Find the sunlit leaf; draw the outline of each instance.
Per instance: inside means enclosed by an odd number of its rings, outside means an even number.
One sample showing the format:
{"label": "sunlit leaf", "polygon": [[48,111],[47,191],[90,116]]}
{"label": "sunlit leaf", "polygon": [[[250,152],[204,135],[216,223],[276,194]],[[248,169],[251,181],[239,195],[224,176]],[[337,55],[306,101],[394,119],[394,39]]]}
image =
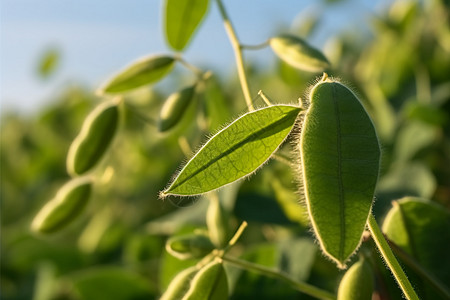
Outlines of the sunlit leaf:
{"label": "sunlit leaf", "polygon": [[318,50],[309,45],[306,41],[296,36],[290,35],[280,35],[270,39],[270,46],[277,55],[280,58],[287,63],[294,67],[305,71],[314,72],[321,72],[330,65],[326,57]]}
{"label": "sunlit leaf", "polygon": [[157,82],[169,73],[172,69],[174,65],[175,59],[174,57],[166,55],[156,55],[143,58],[134,62],[130,65],[126,67],[106,82],[98,91],[99,94],[119,94],[146,85]]}
{"label": "sunlit leaf", "polygon": [[304,192],[311,222],[322,249],[340,267],[344,267],[347,260],[359,246],[372,205],[375,187],[378,177],[380,158],[380,149],[377,136],[371,120],[358,98],[345,86],[325,77],[312,89],[310,97],[311,104],[306,114],[302,130],[300,146]]}
{"label": "sunlit leaf", "polygon": [[186,165],[167,189],[161,195],[196,195],[210,191],[237,180],[252,173],[271,157],[290,132],[301,109],[298,107],[286,105],[276,105],[257,110],[243,115],[211,138]]}
{"label": "sunlit leaf", "polygon": [[179,51],[183,50],[186,46],[207,12],[209,0],[167,0],[165,10],[165,30],[167,41],[172,48]]}

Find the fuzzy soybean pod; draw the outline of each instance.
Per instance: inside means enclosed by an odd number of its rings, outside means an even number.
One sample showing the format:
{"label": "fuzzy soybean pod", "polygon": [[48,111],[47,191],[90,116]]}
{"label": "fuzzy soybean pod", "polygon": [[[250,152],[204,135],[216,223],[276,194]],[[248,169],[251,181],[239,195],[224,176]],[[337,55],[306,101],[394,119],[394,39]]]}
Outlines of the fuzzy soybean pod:
{"label": "fuzzy soybean pod", "polygon": [[187,293],[182,299],[185,300],[224,300],[228,299],[228,287],[227,276],[222,262],[215,260],[205,266],[196,274],[191,283],[190,288]]}
{"label": "fuzzy soybean pod", "polygon": [[229,236],[229,230],[227,214],[225,210],[218,197],[211,197],[207,211],[206,217],[206,221],[208,229],[209,236],[211,240],[217,247],[222,248],[227,244]]}
{"label": "fuzzy soybean pod", "polygon": [[182,271],[176,275],[170,283],[167,289],[161,297],[160,300],[177,300],[181,299],[187,292],[189,290],[191,281],[195,275],[198,271],[198,269],[195,265]]}
{"label": "fuzzy soybean pod", "polygon": [[374,279],[373,272],[370,265],[367,261],[363,259],[353,264],[345,274],[342,279],[339,286],[338,291],[338,300],[371,300],[374,287]]}
{"label": "fuzzy soybean pod", "polygon": [[325,75],[310,91],[310,105],[306,113],[302,129],[299,146],[300,150],[303,190],[311,223],[322,250],[327,256],[337,263],[338,267],[345,268],[345,263],[359,246],[372,205],[376,183],[378,178],[380,158],[380,148],[373,123],[359,100],[351,90],[341,83],[330,79]]}
{"label": "fuzzy soybean pod", "polygon": [[119,122],[119,114],[118,99],[113,99],[115,100],[103,103],[96,107],[88,116],[84,122],[81,130],[79,134],[74,140],[69,149],[67,160],[67,170],[72,176],[81,175],[92,169],[100,160],[109,147],[116,133]]}
{"label": "fuzzy soybean pod", "polygon": [[92,188],[92,179],[88,177],[79,177],[68,182],[57,192],[56,196],[45,205],[39,212],[34,219],[31,225],[31,229],[35,232],[42,233],[50,233],[55,232],[65,227],[79,216],[85,208],[90,196]]}
{"label": "fuzzy soybean pod", "polygon": [[173,127],[180,121],[187,109],[189,105],[192,101],[195,95],[195,85],[184,88],[181,90],[170,95],[165,102],[160,112],[159,118],[158,127],[161,132],[167,131]]}

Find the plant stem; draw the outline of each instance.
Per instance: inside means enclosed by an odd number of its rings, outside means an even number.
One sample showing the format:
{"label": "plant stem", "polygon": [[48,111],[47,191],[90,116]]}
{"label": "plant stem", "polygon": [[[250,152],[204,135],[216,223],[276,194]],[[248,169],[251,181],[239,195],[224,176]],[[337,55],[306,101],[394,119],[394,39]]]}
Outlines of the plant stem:
{"label": "plant stem", "polygon": [[254,109],[247,79],[245,72],[241,46],[235,31],[231,22],[228,16],[224,6],[221,0],[217,0],[218,7],[223,20],[225,29],[228,35],[229,39],[234,51],[239,79],[246,103],[250,111],[254,110]]}
{"label": "plant stem", "polygon": [[406,275],[402,269],[382,233],[373,215],[374,214],[370,214],[368,221],[368,226],[372,236],[382,256],[395,278],[397,282],[404,294],[407,299],[419,300],[419,299],[413,288]]}
{"label": "plant stem", "polygon": [[241,49],[256,50],[262,49],[268,46],[269,44],[269,40],[268,40],[263,43],[256,45],[245,45],[241,44],[240,47]]}
{"label": "plant stem", "polygon": [[303,282],[299,282],[294,280],[287,274],[281,271],[279,271],[260,265],[250,262],[225,255],[222,258],[224,261],[243,269],[254,271],[273,278],[279,279],[289,284],[299,291],[319,299],[333,300],[336,299],[335,295],[329,292]]}

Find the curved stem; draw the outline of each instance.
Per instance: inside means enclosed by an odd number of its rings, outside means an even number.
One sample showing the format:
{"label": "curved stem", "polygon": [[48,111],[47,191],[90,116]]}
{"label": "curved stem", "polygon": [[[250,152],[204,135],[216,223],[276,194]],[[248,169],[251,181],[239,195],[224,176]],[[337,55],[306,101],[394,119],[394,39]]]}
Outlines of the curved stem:
{"label": "curved stem", "polygon": [[382,233],[373,215],[374,214],[370,214],[368,221],[368,226],[371,233],[372,237],[380,252],[384,260],[394,276],[397,282],[404,294],[407,299],[419,300],[419,299],[407,277],[397,260]]}
{"label": "curved stem", "polygon": [[223,20],[225,29],[227,33],[235,54],[236,64],[241,86],[244,96],[247,105],[250,111],[254,110],[254,109],[247,79],[245,72],[241,46],[231,22],[228,16],[224,6],[221,0],[217,0],[218,7]]}
{"label": "curved stem", "polygon": [[257,50],[262,49],[268,46],[269,44],[269,40],[266,41],[260,44],[256,45],[245,45],[241,44],[240,48],[242,49],[249,50]]}
{"label": "curved stem", "polygon": [[250,262],[225,255],[222,257],[223,261],[227,262],[235,266],[243,269],[257,272],[267,276],[281,280],[289,284],[299,291],[319,299],[332,300],[336,299],[336,296],[333,294],[306,283],[296,281],[287,274],[283,272],[279,271],[260,265]]}
{"label": "curved stem", "polygon": [[205,72],[202,71],[202,70],[191,64],[185,60],[180,56],[176,56],[176,59],[184,66],[189,70],[194,73],[197,77],[201,78],[203,77]]}

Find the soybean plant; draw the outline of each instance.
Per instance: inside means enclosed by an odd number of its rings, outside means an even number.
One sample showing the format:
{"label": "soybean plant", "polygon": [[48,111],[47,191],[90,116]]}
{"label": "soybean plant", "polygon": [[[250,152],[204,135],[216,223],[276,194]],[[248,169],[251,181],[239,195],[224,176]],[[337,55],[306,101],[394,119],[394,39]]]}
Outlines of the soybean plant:
{"label": "soybean plant", "polygon": [[[404,297],[408,299],[419,299],[389,245],[411,234],[415,227],[407,224],[419,207],[429,215],[438,215],[444,225],[448,219],[448,214],[433,209],[433,205],[422,199],[408,198],[397,202],[384,222],[383,231],[392,241],[387,241],[372,212],[377,182],[380,176],[381,147],[376,128],[365,104],[347,85],[332,76],[332,65],[325,55],[302,38],[291,33],[268,37],[266,42],[256,46],[246,46],[239,40],[222,0],[215,0],[215,4],[220,14],[235,55],[238,78],[246,111],[232,121],[221,126],[184,164],[180,164],[179,171],[160,193],[159,198],[173,200],[182,197],[202,196],[201,201],[209,201],[205,219],[206,227],[167,238],[165,250],[176,259],[197,262],[178,273],[167,287],[161,291],[162,299],[229,299],[240,280],[236,278],[236,268],[257,273],[283,281],[302,293],[321,299],[370,299],[378,288],[375,283],[377,265],[372,251],[360,251],[362,243],[375,247],[393,275]],[[127,105],[126,94],[134,89],[153,84],[170,75],[176,63],[193,72],[191,83],[174,89],[161,107],[159,117],[149,121],[164,134],[178,127],[194,102],[210,101],[205,99],[206,88],[212,77],[212,72],[198,68],[185,60],[182,53],[190,43],[212,4],[207,0],[164,0],[164,24],[167,43],[176,53],[152,55],[135,61],[111,77],[97,92],[107,100],[91,113],[70,148],[67,160],[68,173],[75,178],[58,193],[55,199],[48,203],[37,216],[32,226],[35,231],[46,233],[56,230],[76,217],[84,207],[90,192],[93,176],[80,178],[99,166],[120,126],[120,120]],[[248,223],[244,220],[238,225],[223,201],[220,191],[254,175],[274,158],[296,173],[298,202],[289,206],[289,210],[305,211],[314,238],[324,256],[334,263],[339,271],[348,269],[342,279],[337,293],[310,284],[281,271],[238,257],[240,252],[237,245]],[[258,106],[250,88],[243,53],[243,49],[257,49],[269,46],[282,63],[307,74],[316,74],[316,80],[307,90],[306,97],[286,103],[274,102],[261,91],[259,95],[265,104]],[[447,289],[435,278],[412,263],[428,282],[432,282],[433,292],[449,297]],[[288,141],[294,146],[289,158],[279,152]],[[180,142],[189,153],[189,142],[180,136]],[[402,253],[397,246],[393,246],[396,253]],[[200,115],[202,110],[193,108]]]}

